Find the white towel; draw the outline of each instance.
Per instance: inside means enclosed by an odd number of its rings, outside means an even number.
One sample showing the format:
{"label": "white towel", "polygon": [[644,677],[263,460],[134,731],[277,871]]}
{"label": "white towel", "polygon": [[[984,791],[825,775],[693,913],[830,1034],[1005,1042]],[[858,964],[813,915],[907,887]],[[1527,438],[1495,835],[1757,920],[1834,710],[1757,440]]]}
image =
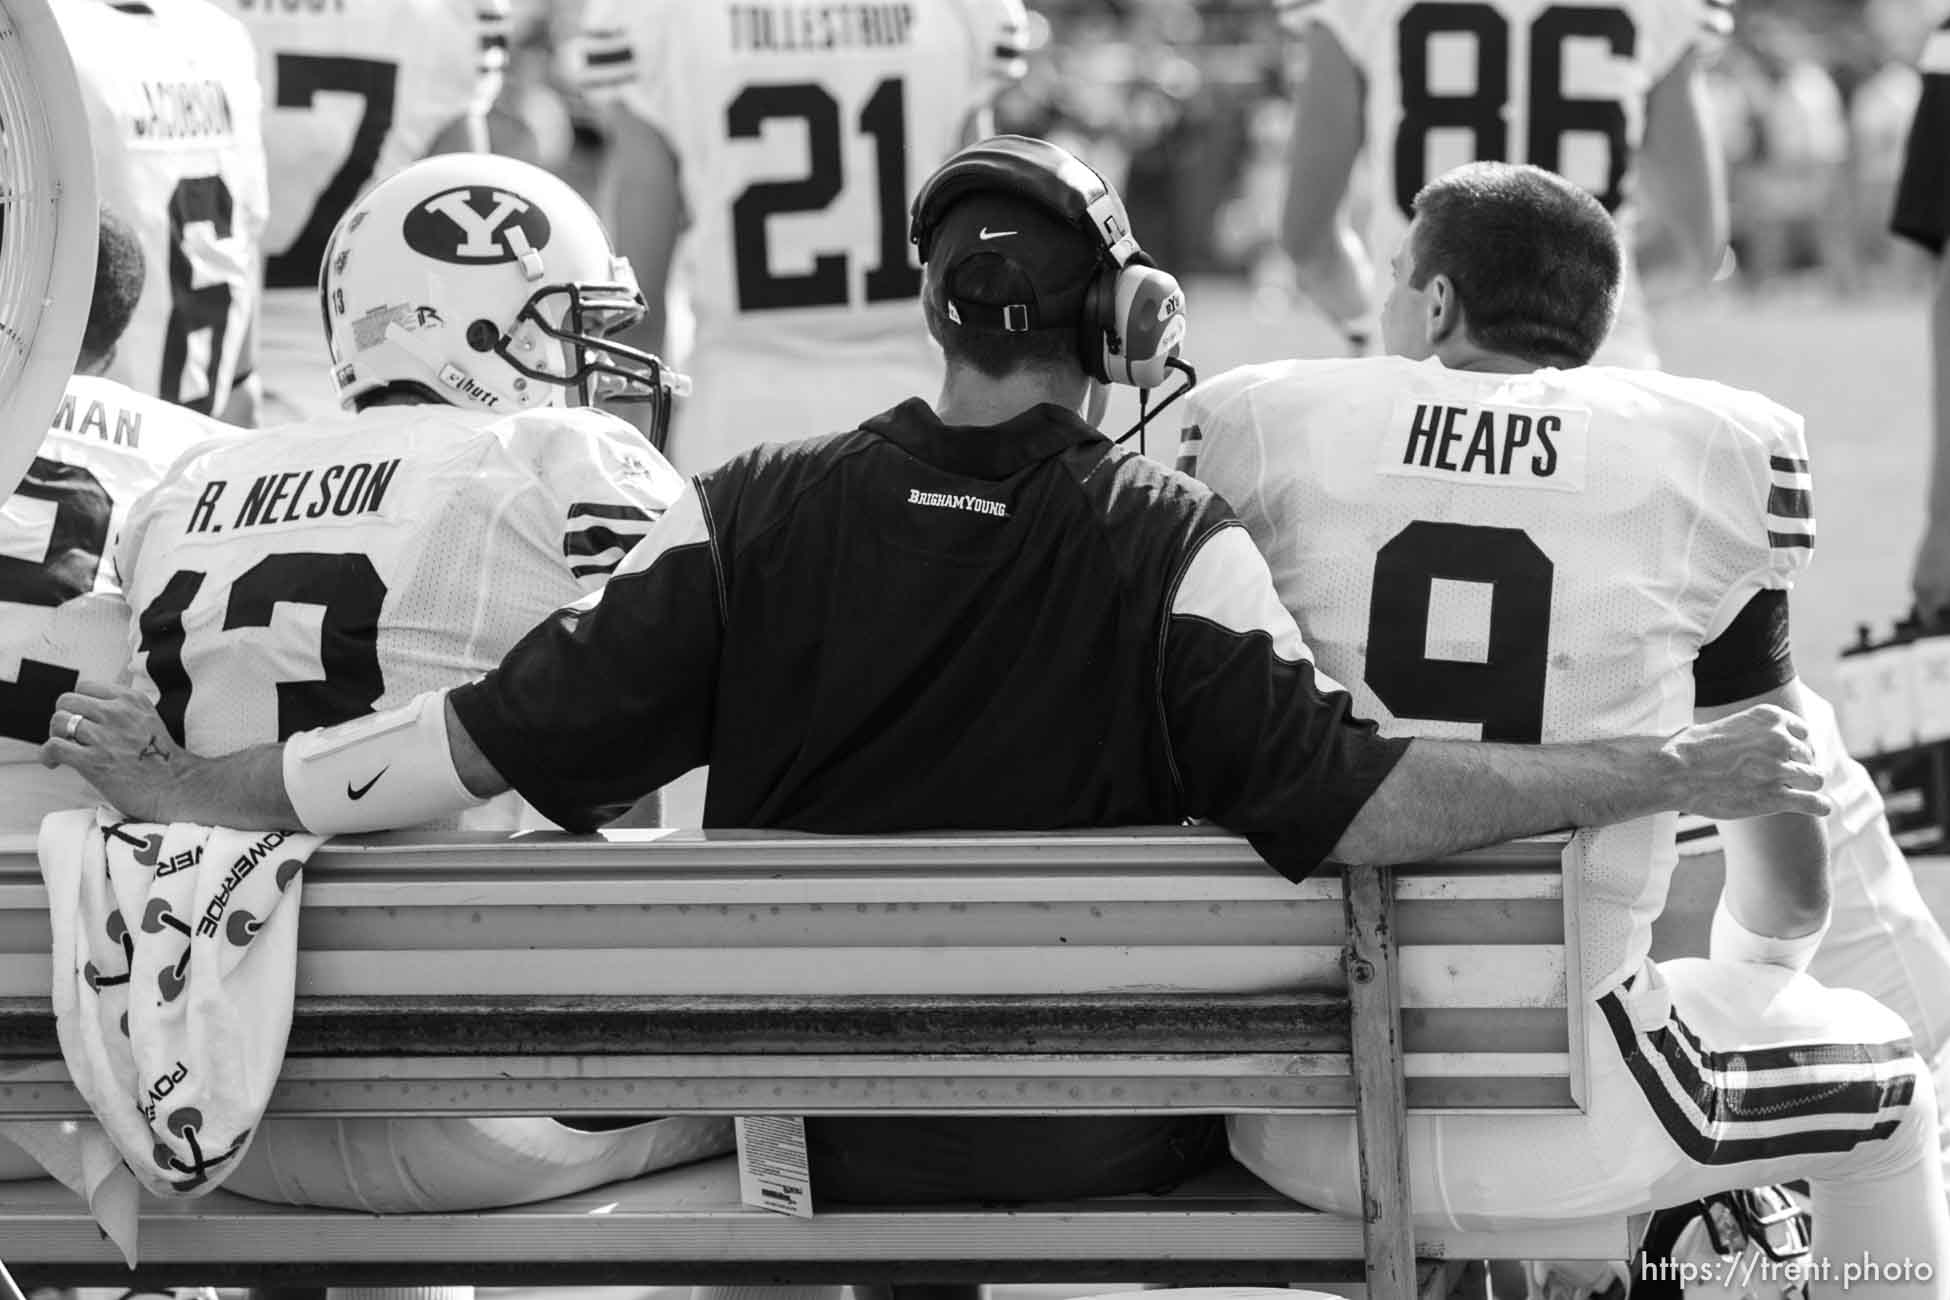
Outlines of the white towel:
{"label": "white towel", "polygon": [[280,1072],[292,1014],[301,870],[322,837],[281,832],[249,833],[194,825],[118,822],[106,810],[54,813],[43,822],[38,851],[53,931],[53,1001],[63,1060],[99,1124],[11,1124],[0,1129],[89,1202],[93,1215],[133,1268],[137,1258],[137,1183],[163,1197],[192,1197],[216,1188],[248,1147]]}

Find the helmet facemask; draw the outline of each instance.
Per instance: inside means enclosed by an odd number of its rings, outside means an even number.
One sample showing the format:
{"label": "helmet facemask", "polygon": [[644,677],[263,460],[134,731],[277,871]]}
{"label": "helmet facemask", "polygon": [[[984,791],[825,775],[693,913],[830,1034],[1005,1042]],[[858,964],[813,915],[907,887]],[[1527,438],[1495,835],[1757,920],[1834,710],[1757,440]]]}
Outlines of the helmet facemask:
{"label": "helmet facemask", "polygon": [[[668,429],[673,397],[689,391],[688,379],[665,365],[657,356],[608,337],[634,325],[645,313],[644,299],[633,283],[621,279],[609,282],[569,282],[550,285],[533,293],[516,316],[513,327],[494,341],[491,351],[519,375],[565,389],[571,404],[589,406],[610,402],[643,402],[651,404],[650,439],[661,451]],[[520,353],[535,351],[516,342],[528,326],[562,346],[545,351],[558,355],[561,369],[556,371],[523,359]]]}

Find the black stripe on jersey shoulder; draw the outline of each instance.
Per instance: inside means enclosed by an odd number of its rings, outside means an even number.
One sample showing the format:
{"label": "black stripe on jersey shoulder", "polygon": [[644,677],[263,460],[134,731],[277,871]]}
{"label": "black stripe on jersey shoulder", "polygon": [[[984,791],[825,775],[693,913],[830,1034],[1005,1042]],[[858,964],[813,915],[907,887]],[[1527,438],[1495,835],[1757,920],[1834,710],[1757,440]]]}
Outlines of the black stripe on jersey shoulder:
{"label": "black stripe on jersey shoulder", "polygon": [[574,502],[569,505],[567,512],[568,518],[587,517],[649,521],[652,517],[648,511],[636,506],[618,503],[596,502]]}
{"label": "black stripe on jersey shoulder", "polygon": [[1766,509],[1769,514],[1788,519],[1808,519],[1812,517],[1812,493],[1805,489],[1785,487],[1777,484],[1770,488]]}
{"label": "black stripe on jersey shoulder", "polygon": [[1804,548],[1813,549],[1814,539],[1811,534],[1785,533],[1769,530],[1767,535],[1770,546],[1777,548]]}
{"label": "black stripe on jersey shoulder", "polygon": [[570,557],[586,557],[599,555],[611,550],[618,550],[625,553],[642,541],[645,533],[626,530],[619,531],[600,526],[596,526],[564,534],[564,555]]}
{"label": "black stripe on jersey shoulder", "polygon": [[1676,834],[1676,842],[1681,843],[1693,842],[1706,839],[1717,834],[1718,829],[1716,824],[1710,822],[1706,824],[1679,829]]}
{"label": "black stripe on jersey shoulder", "polygon": [[1769,460],[1771,469],[1789,473],[1807,473],[1809,466],[1807,459],[1775,455],[1770,455]]}

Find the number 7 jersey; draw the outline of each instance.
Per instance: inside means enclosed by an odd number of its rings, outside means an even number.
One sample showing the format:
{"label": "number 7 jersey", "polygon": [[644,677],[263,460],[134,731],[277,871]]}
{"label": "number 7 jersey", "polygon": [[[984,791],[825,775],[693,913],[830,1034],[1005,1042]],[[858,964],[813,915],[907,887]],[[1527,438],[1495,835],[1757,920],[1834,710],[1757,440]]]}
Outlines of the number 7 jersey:
{"label": "number 7 jersey", "polygon": [[[1670,733],[1692,721],[1694,659],[1762,589],[1787,589],[1811,557],[1815,531],[1801,418],[1758,394],[1651,371],[1597,367],[1504,374],[1447,369],[1437,361],[1378,358],[1246,366],[1201,386],[1190,396],[1180,463],[1230,501],[1268,561],[1281,599],[1299,624],[1322,670],[1354,692],[1356,710],[1392,734],[1533,743]],[[1587,974],[1600,981],[1644,957],[1674,856],[1671,817],[1611,837],[1636,847],[1601,859],[1616,870],[1587,884]]]}

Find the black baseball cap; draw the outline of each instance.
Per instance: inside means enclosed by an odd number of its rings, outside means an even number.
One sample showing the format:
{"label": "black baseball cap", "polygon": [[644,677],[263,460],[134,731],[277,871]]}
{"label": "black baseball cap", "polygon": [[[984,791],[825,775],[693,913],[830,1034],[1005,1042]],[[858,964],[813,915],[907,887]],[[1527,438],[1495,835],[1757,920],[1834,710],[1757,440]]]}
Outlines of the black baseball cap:
{"label": "black baseball cap", "polygon": [[934,269],[931,292],[935,307],[951,323],[962,327],[1017,332],[1075,326],[1088,285],[1101,260],[1102,246],[1092,233],[1066,221],[1034,201],[1005,191],[984,189],[958,200],[942,217],[932,237],[929,260]]}

